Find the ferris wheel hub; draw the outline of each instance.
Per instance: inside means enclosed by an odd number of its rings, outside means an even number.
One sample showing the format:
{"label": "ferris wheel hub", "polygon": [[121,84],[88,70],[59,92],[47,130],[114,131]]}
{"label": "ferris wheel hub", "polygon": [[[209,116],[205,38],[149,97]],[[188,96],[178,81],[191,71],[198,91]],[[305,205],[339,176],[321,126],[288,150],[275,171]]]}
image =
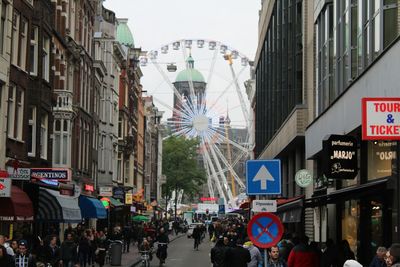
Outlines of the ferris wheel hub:
{"label": "ferris wheel hub", "polygon": [[193,127],[196,131],[201,132],[201,131],[205,131],[208,129],[209,123],[209,118],[205,115],[202,114],[194,116],[193,121]]}

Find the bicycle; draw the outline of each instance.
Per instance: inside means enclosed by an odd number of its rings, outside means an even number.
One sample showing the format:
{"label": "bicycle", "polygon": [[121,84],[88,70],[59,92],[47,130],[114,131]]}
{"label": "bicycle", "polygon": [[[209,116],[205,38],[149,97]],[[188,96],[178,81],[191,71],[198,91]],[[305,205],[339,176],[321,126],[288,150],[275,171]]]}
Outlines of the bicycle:
{"label": "bicycle", "polygon": [[142,266],[145,267],[150,267],[151,255],[151,251],[149,250],[145,250],[147,251],[139,251],[139,253],[141,253]]}

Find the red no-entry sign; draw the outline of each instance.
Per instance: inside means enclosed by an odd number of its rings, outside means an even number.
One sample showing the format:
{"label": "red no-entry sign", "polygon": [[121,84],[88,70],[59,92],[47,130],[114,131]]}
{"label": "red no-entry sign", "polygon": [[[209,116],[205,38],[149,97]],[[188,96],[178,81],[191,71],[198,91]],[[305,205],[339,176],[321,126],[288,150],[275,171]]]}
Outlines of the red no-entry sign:
{"label": "red no-entry sign", "polygon": [[269,248],[277,244],[281,239],[283,234],[284,228],[280,220],[275,214],[269,213],[263,212],[265,213],[260,213],[254,216],[250,221],[248,225],[247,232],[249,237],[253,244],[259,247],[264,249]]}

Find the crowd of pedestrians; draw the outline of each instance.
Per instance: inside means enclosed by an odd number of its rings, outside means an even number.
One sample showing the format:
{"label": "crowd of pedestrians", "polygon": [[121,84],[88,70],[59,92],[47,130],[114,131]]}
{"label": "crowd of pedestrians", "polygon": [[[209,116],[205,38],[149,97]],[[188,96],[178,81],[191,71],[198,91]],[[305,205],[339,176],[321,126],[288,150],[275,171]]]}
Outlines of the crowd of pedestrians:
{"label": "crowd of pedestrians", "polygon": [[119,242],[123,244],[123,252],[129,252],[131,244],[137,244],[139,249],[145,239],[147,244],[152,245],[157,236],[166,229],[169,231],[169,225],[167,220],[154,220],[147,223],[141,222],[127,225],[123,227],[117,226],[110,231],[106,228],[102,230],[89,229],[82,224],[78,224],[74,229],[70,224],[64,232],[64,236],[63,241],[60,241],[58,233],[54,232],[43,238],[37,236],[37,240],[21,237],[10,239],[6,236],[0,235],[0,267],[83,267],[104,266],[107,260],[109,247],[112,242]]}

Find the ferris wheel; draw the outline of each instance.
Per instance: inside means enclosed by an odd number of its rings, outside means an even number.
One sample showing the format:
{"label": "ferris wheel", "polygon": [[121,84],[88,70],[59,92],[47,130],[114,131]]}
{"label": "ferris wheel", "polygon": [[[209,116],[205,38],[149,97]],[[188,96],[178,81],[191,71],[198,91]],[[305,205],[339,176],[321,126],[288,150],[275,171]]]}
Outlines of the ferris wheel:
{"label": "ferris wheel", "polygon": [[207,176],[207,184],[210,197],[223,197],[227,203],[234,207],[237,196],[245,190],[244,178],[245,172],[245,161],[252,157],[252,151],[254,147],[253,127],[254,123],[247,95],[252,94],[251,77],[252,66],[247,56],[230,46],[218,41],[201,39],[183,39],[171,42],[151,51],[143,53],[139,58],[144,74],[142,82],[155,101],[166,109],[166,125],[169,130],[170,135],[181,136],[188,138],[196,138],[200,139],[199,156],[199,162],[204,165]]}

